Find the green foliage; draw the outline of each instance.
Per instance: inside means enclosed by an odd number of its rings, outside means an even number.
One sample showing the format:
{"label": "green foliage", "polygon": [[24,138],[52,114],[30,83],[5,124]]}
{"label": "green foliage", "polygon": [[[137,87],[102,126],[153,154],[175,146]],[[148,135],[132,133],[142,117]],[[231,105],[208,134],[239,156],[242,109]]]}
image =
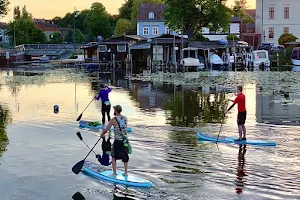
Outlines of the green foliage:
{"label": "green foliage", "polygon": [[131,20],[131,14],[134,0],[127,0],[119,9],[119,18],[130,20]]}
{"label": "green foliage", "polygon": [[22,18],[21,17],[21,13],[20,8],[21,7],[18,6],[14,7],[14,20]]}
{"label": "green foliage", "polygon": [[20,18],[22,19],[18,19],[13,22],[8,23],[7,29],[7,33],[10,39],[11,44],[13,44],[14,38],[14,28],[15,26],[16,40],[16,45],[25,44],[45,43],[46,41],[46,37],[44,33],[40,30],[36,28],[32,18]]}
{"label": "green foliage", "polygon": [[199,32],[195,34],[191,37],[191,41],[211,41],[209,39],[205,37],[201,34]]}
{"label": "green foliage", "polygon": [[6,149],[6,147],[8,143],[8,137],[6,132],[6,128],[12,121],[12,119],[10,111],[6,108],[4,106],[0,105],[0,157],[1,157],[3,153]]}
{"label": "green foliage", "polygon": [[243,24],[255,23],[255,19],[254,21],[253,17],[249,16],[246,12],[247,6],[247,0],[235,0],[234,5],[232,8],[232,13],[234,17],[240,17],[242,21]]}
{"label": "green foliage", "polygon": [[229,41],[233,41],[231,40],[238,41],[241,39],[237,36],[232,34],[230,34],[225,38]]}
{"label": "green foliage", "polygon": [[78,57],[74,52],[70,57],[69,59],[77,59]]}
{"label": "green foliage", "polygon": [[[78,29],[76,29],[75,32],[75,40],[77,44],[83,43],[85,40],[85,38],[81,31]],[[74,43],[74,34],[73,36],[74,30],[72,29],[71,28],[68,32],[68,33],[65,38],[65,41],[70,43]]]}
{"label": "green foliage", "polygon": [[202,123],[219,123],[223,121],[224,117],[223,112],[225,111],[222,109],[226,108],[226,101],[225,94],[223,93],[214,94],[214,100],[212,103],[210,94],[203,94],[201,91],[195,92],[189,90],[185,91],[177,91],[178,95],[174,97],[170,97],[166,102],[164,107],[167,111],[167,122],[174,126],[184,126],[188,127],[192,126],[193,127]]}
{"label": "green foliage", "polygon": [[115,28],[115,32],[114,35],[117,36],[121,36],[125,34],[126,32],[131,30],[131,24],[129,20],[120,18],[117,23]]}
{"label": "green foliage", "polygon": [[63,37],[62,37],[60,32],[56,32],[52,34],[49,36],[49,42],[52,44],[62,44],[64,41]]}
{"label": "green foliage", "polygon": [[177,30],[181,30],[181,26],[183,25],[183,31],[191,38],[193,35],[198,33],[203,27],[207,27],[214,31],[220,31],[218,30],[226,31],[228,30],[228,26],[230,22],[231,10],[225,6],[226,0],[209,0],[211,1],[203,0],[165,0],[166,8],[164,13],[165,17],[166,23],[170,29]]}
{"label": "green foliage", "polygon": [[136,21],[140,5],[143,3],[155,4],[159,3],[163,3],[165,1],[161,0],[133,0],[133,4],[131,12],[131,21],[132,27],[136,27],[137,22]]}
{"label": "green foliage", "polygon": [[9,0],[0,0],[0,18],[6,16],[9,10],[9,7],[8,7],[10,3]]}
{"label": "green foliage", "polygon": [[278,41],[278,42],[280,45],[284,45],[289,42],[295,42],[298,38],[293,35],[294,34],[287,33],[282,34],[279,38]]}
{"label": "green foliage", "polygon": [[96,2],[97,3],[93,3],[91,7],[91,11],[88,17],[87,28],[89,32],[89,35],[96,37],[99,35],[100,35],[105,38],[109,38],[112,34],[112,30],[110,25],[109,20],[108,14],[103,4]]}

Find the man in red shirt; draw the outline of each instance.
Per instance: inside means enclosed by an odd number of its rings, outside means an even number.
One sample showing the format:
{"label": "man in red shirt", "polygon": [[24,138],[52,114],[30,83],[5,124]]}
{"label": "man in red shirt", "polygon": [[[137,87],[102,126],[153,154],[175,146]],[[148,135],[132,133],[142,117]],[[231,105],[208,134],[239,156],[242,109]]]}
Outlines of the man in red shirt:
{"label": "man in red shirt", "polygon": [[246,140],[246,131],[245,124],[247,112],[246,109],[246,100],[245,96],[242,92],[243,90],[242,86],[238,86],[237,88],[237,92],[238,94],[235,100],[233,100],[235,101],[229,100],[233,102],[233,103],[230,107],[227,112],[231,110],[235,105],[236,104],[238,104],[238,110],[237,121],[239,133],[239,137],[238,141]]}

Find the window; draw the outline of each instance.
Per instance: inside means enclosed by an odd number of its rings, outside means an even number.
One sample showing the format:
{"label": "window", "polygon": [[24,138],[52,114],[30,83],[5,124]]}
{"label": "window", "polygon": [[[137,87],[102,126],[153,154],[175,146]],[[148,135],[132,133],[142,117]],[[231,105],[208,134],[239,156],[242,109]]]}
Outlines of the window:
{"label": "window", "polygon": [[170,34],[170,31],[168,27],[166,27],[165,30],[165,34]]}
{"label": "window", "polygon": [[284,19],[289,19],[289,7],[284,7]]}
{"label": "window", "polygon": [[158,27],[153,27],[152,30],[152,35],[158,35]]}
{"label": "window", "polygon": [[117,52],[126,52],[126,45],[120,44],[122,45],[117,45]]}
{"label": "window", "polygon": [[143,35],[149,35],[149,28],[148,27],[144,27],[143,30]]}
{"label": "window", "polygon": [[105,45],[99,45],[99,52],[107,52],[107,46]]}
{"label": "window", "polygon": [[289,27],[284,27],[283,29],[283,33],[289,33]]}
{"label": "window", "polygon": [[274,15],[274,11],[275,13],[274,7],[269,7],[269,19],[274,19],[275,18]]}
{"label": "window", "polygon": [[150,12],[148,16],[150,18],[148,19],[153,19],[154,17],[154,13],[152,12]]}
{"label": "window", "polygon": [[269,38],[272,39],[274,38],[274,27],[269,27]]}

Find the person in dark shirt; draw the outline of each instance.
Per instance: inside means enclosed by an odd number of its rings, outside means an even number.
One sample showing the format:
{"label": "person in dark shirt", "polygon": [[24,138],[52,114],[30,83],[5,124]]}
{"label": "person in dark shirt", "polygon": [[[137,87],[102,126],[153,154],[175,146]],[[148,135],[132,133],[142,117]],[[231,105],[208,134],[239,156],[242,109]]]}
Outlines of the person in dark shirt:
{"label": "person in dark shirt", "polygon": [[238,110],[237,121],[239,133],[239,138],[237,141],[247,140],[246,139],[246,131],[245,124],[247,112],[246,109],[246,100],[245,96],[242,92],[243,90],[242,86],[238,86],[237,88],[237,92],[238,94],[235,100],[229,100],[233,102],[233,103],[229,108],[227,111],[227,112],[231,110],[237,103],[238,105]]}
{"label": "person in dark shirt", "polygon": [[102,105],[102,109],[101,107],[102,115],[102,121],[103,127],[105,124],[105,114],[107,114],[108,121],[110,121],[111,117],[110,116],[111,104],[109,98],[109,94],[112,90],[108,86],[104,86],[102,83],[100,86],[100,90],[98,94],[95,98],[97,100],[99,100],[101,97]]}

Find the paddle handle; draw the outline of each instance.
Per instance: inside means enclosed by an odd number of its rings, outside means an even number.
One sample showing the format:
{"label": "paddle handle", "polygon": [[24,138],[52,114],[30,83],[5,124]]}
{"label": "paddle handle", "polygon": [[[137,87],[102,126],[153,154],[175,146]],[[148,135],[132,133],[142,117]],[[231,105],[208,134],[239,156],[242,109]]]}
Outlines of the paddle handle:
{"label": "paddle handle", "polygon": [[85,112],[85,111],[94,100],[94,97],[91,101],[82,112],[82,113]]}
{"label": "paddle handle", "polygon": [[101,139],[101,136],[96,143],[89,152],[83,160],[87,160],[86,159],[93,150],[97,144],[98,144]]}

